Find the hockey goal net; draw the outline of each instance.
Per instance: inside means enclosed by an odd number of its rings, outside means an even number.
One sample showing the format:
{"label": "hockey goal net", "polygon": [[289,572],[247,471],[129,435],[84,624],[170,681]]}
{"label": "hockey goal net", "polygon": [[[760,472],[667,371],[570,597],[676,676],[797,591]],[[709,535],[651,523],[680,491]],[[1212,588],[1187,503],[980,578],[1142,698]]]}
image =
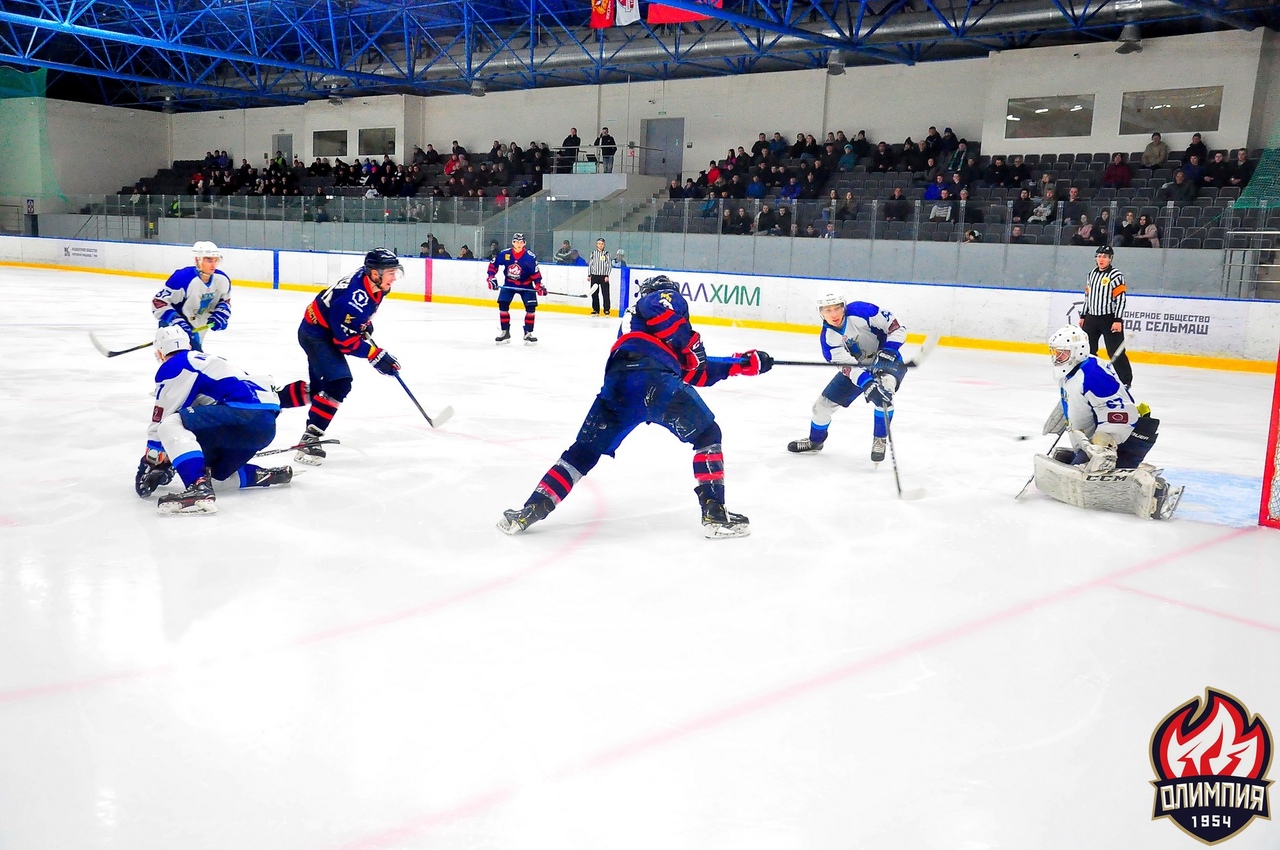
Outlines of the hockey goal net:
{"label": "hockey goal net", "polygon": [[1280,438],[1280,371],[1280,357],[1278,357],[1277,370],[1270,412],[1270,419],[1259,520],[1261,525],[1280,529]]}

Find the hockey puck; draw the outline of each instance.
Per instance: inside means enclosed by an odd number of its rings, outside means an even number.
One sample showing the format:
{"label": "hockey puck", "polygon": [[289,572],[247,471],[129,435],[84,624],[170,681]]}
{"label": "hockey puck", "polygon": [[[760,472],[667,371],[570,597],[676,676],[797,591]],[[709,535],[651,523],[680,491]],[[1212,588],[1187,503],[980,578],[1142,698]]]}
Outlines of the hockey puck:
{"label": "hockey puck", "polygon": [[1016,437],[1016,440],[1023,441],[1030,439],[1030,437],[1026,435],[1020,435]]}

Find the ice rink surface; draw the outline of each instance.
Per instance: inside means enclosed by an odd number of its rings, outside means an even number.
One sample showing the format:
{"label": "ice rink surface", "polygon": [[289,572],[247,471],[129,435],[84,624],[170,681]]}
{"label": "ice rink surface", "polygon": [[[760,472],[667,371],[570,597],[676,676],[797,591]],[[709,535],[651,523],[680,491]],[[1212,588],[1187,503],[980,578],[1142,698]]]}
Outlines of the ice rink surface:
{"label": "ice rink surface", "polygon": [[[860,401],[838,413],[822,455],[789,455],[786,442],[806,435],[810,407],[831,371],[781,366],[758,378],[736,377],[702,392],[723,430],[729,507],[751,517],[750,538],[712,542],[701,537],[689,448],[658,427],[641,428],[546,520],[516,538],[494,529],[503,509],[518,506],[573,437],[598,387],[617,321],[540,312],[537,347],[494,345],[496,309],[387,300],[376,317],[378,342],[402,360],[404,378],[430,413],[452,404],[457,416],[433,432],[395,381],[356,361],[354,390],[333,424],[329,461],[276,490],[219,490],[217,516],[163,518],[131,488],[149,418],[155,361],[148,350],[106,360],[88,344],[90,328],[114,348],[151,340],[149,301],[157,281],[5,267],[0,287],[0,848],[73,850],[717,850],[1189,848],[1198,844],[1166,820],[1153,822],[1149,738],[1164,716],[1212,686],[1235,695],[1280,733],[1280,532],[1254,528],[1272,377],[1135,364],[1137,394],[1164,423],[1150,460],[1189,491],[1170,523],[1071,509],[1032,490],[1017,502],[1056,392],[1048,357],[939,348],[899,392],[894,430],[904,487],[927,489],[922,501],[898,501],[889,464],[870,464],[871,410]],[[295,331],[310,294],[237,288],[230,329],[210,336],[205,350],[282,381],[307,375]],[[710,355],[761,347],[777,357],[817,358],[814,336],[702,325]],[[1280,824],[1257,820],[1227,846],[1242,850],[1280,845]],[[282,411],[275,446],[291,445],[304,429],[303,411]]]}

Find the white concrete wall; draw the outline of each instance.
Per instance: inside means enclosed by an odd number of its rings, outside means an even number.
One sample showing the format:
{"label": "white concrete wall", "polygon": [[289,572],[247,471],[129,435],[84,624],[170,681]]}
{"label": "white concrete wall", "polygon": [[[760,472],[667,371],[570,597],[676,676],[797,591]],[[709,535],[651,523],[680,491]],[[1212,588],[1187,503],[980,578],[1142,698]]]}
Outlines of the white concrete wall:
{"label": "white concrete wall", "polygon": [[127,109],[48,99],[46,106],[49,152],[60,187],[68,194],[111,194],[169,165],[168,116],[147,110]]}
{"label": "white concrete wall", "polygon": [[[669,271],[682,282],[694,316],[793,329],[813,329],[815,298],[829,290],[890,307],[911,332],[995,343],[1043,344],[1051,331],[1066,323],[1079,297],[1076,293],[917,284]],[[1136,295],[1127,303],[1137,322],[1128,333],[1133,351],[1229,358],[1274,364],[1280,341],[1280,303]],[[51,265],[163,277],[190,261],[190,249],[184,246],[0,236],[0,262]],[[324,287],[357,269],[361,254],[226,249],[223,266],[236,282],[293,287]],[[494,297],[486,283],[486,263],[475,261],[428,261],[405,257],[406,278],[395,289],[398,298],[433,299],[490,303]],[[547,302],[583,306],[587,292],[585,267],[545,266],[543,271],[546,288],[569,296],[548,296]],[[664,270],[644,270],[645,277]]]}

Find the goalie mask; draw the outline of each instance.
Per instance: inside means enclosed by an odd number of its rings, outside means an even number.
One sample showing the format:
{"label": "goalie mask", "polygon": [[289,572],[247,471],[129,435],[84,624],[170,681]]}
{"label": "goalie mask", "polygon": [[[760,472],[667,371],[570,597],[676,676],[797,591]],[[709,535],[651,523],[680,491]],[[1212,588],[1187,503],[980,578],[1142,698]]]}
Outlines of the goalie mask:
{"label": "goalie mask", "polygon": [[1087,335],[1079,327],[1069,326],[1059,330],[1052,335],[1048,342],[1055,372],[1060,379],[1064,378],[1080,363],[1090,355]]}
{"label": "goalie mask", "polygon": [[169,325],[158,328],[154,342],[154,346],[157,359],[161,362],[170,355],[182,350],[191,350],[191,337],[181,328],[174,325]]}
{"label": "goalie mask", "polygon": [[675,292],[678,291],[678,285],[666,275],[659,275],[646,279],[639,284],[639,295],[643,297],[656,292],[667,291]]}

